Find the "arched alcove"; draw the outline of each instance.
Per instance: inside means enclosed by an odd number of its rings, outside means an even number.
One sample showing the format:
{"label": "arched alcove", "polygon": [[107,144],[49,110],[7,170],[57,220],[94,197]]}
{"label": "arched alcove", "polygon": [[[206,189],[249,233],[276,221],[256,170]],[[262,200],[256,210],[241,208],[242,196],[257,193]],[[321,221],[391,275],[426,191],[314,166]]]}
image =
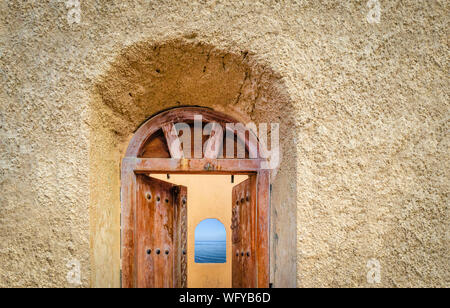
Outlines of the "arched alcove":
{"label": "arched alcove", "polygon": [[231,116],[243,123],[280,123],[280,133],[281,163],[276,175],[272,177],[273,185],[271,215],[271,281],[276,285],[291,284],[295,284],[296,242],[296,167],[295,122],[292,102],[284,86],[282,76],[271,70],[269,65],[258,63],[257,56],[246,50],[238,52],[217,49],[205,43],[178,40],[161,43],[140,42],[126,48],[115,60],[99,79],[93,92],[90,107],[90,158],[90,203],[92,286],[120,286],[120,166],[128,145],[135,132],[147,119],[167,109],[183,106],[199,106],[211,108]]}

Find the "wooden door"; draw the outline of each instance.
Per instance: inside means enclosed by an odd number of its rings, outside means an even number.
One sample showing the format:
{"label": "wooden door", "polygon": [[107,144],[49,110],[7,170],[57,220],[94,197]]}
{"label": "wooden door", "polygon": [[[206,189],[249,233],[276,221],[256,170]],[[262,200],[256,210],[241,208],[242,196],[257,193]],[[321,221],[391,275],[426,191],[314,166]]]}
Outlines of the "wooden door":
{"label": "wooden door", "polygon": [[174,222],[175,227],[174,240],[174,288],[187,288],[187,188],[184,186],[177,186],[175,193]]}
{"label": "wooden door", "polygon": [[136,178],[137,189],[136,204],[136,286],[140,288],[159,288],[186,287],[187,262],[186,258],[187,248],[186,240],[187,220],[187,187],[179,186],[140,174]]}
{"label": "wooden door", "polygon": [[257,287],[256,248],[256,222],[257,194],[256,175],[250,177],[245,181],[233,187],[232,196],[232,276],[232,288],[253,288]]}

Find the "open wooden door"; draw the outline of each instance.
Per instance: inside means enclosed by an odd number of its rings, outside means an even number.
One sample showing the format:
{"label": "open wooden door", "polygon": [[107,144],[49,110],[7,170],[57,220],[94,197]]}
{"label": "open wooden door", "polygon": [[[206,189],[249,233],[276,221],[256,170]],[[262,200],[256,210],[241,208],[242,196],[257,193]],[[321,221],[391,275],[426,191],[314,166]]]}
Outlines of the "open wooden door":
{"label": "open wooden door", "polygon": [[137,193],[136,198],[136,275],[136,286],[140,288],[161,288],[186,287],[187,260],[186,256],[187,242],[186,232],[187,226],[187,187],[179,186],[140,174],[136,178]]}
{"label": "open wooden door", "polygon": [[257,192],[256,175],[252,175],[245,181],[235,186],[232,193],[232,274],[232,288],[257,288],[256,246],[256,222]]}

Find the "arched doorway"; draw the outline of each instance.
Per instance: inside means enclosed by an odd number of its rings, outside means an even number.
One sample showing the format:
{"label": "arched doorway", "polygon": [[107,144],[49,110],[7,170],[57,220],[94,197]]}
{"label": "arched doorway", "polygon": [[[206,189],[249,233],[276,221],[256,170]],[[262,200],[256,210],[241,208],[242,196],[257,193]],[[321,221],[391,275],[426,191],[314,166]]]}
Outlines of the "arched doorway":
{"label": "arched doorway", "polygon": [[[249,175],[248,179],[233,188],[232,206],[233,212],[232,225],[233,287],[269,287],[269,234],[270,172],[260,167],[264,161],[261,157],[257,138],[243,126],[237,125],[238,121],[228,116],[210,109],[197,107],[186,107],[173,109],[160,113],[143,124],[136,132],[129,145],[121,166],[122,240],[122,287],[186,287],[186,239],[186,214],[189,197],[186,187],[152,178],[151,174],[208,174]],[[192,140],[195,146],[186,148],[187,140]]]}

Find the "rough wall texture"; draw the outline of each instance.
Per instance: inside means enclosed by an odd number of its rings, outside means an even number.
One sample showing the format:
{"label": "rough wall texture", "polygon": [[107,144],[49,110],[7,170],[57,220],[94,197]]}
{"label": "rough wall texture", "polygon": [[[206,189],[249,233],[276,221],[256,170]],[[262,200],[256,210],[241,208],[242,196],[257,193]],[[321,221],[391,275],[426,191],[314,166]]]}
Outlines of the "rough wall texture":
{"label": "rough wall texture", "polygon": [[[381,0],[381,22],[375,25],[367,22],[367,1],[211,1],[177,0],[81,1],[81,23],[68,24],[68,10],[63,1],[22,1],[2,0],[0,4],[0,189],[0,286],[67,286],[67,261],[80,260],[82,286],[119,286],[120,159],[133,132],[146,118],[162,109],[179,105],[203,105],[231,113],[243,120],[259,122],[280,121],[283,134],[283,163],[275,180],[272,216],[272,279],[276,286],[366,286],[367,260],[374,258],[381,263],[381,286],[449,286],[448,147],[448,1]],[[296,234],[298,239],[296,253],[287,247]]]}

